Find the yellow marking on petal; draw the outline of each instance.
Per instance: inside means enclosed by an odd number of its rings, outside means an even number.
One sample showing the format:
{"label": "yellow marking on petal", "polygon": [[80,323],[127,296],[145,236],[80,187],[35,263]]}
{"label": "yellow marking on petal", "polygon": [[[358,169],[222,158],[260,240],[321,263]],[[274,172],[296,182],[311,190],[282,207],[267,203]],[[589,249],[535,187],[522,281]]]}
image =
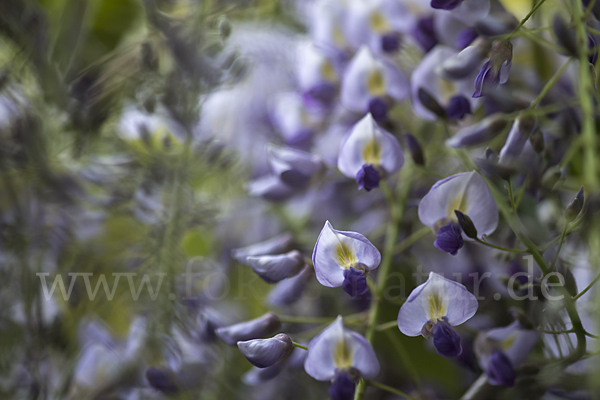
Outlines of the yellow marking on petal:
{"label": "yellow marking on petal", "polygon": [[511,335],[500,343],[500,346],[503,351],[505,351],[509,349],[514,343],[516,339],[515,335]]}
{"label": "yellow marking on petal", "polygon": [[448,103],[449,100],[456,95],[457,89],[456,91],[456,87],[453,82],[442,79],[440,79],[440,83],[439,92],[443,103]]}
{"label": "yellow marking on petal", "polygon": [[441,320],[447,313],[447,305],[448,307],[447,301],[441,298],[437,292],[431,291],[429,294],[427,301],[428,303],[427,314],[429,321],[436,321]]}
{"label": "yellow marking on petal", "polygon": [[341,48],[345,47],[346,43],[346,41],[343,33],[340,27],[336,25],[333,29],[333,38],[334,42],[337,46]]}
{"label": "yellow marking on petal", "polygon": [[334,356],[334,362],[335,366],[339,369],[348,369],[352,367],[353,360],[353,356],[350,351],[350,350],[346,344],[346,341],[343,339],[337,343],[333,356]]}
{"label": "yellow marking on petal", "polygon": [[328,61],[324,61],[321,66],[320,69],[321,74],[325,80],[329,81],[330,82],[336,82],[337,80],[337,74],[331,63]]}
{"label": "yellow marking on petal", "polygon": [[336,261],[342,268],[347,269],[354,265],[358,263],[354,249],[349,246],[345,243],[339,240],[336,249]]}
{"label": "yellow marking on petal", "polygon": [[369,17],[369,22],[372,29],[375,33],[382,34],[390,31],[390,27],[387,20],[381,12],[375,12]]}
{"label": "yellow marking on petal", "polygon": [[381,70],[373,69],[369,74],[367,78],[367,88],[372,97],[384,96],[386,94],[385,83],[385,79]]}
{"label": "yellow marking on petal", "polygon": [[447,217],[451,220],[455,222],[457,222],[457,218],[454,212],[456,210],[460,211],[466,214],[467,204],[466,199],[465,201],[465,196],[461,195],[460,195],[452,201],[448,203],[447,213]]}
{"label": "yellow marking on petal", "polygon": [[379,165],[381,160],[381,148],[378,142],[373,137],[367,143],[363,149],[362,154],[365,164]]}

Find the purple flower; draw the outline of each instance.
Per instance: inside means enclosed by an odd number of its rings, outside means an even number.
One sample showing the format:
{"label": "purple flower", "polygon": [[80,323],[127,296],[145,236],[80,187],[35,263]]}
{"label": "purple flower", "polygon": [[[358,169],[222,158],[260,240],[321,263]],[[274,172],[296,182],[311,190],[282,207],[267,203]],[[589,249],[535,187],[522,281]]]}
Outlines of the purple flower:
{"label": "purple flower", "polygon": [[458,250],[462,248],[464,243],[462,235],[462,231],[459,224],[455,222],[451,222],[441,227],[438,232],[434,246],[438,249],[442,251],[450,253],[452,255],[457,255]]}
{"label": "purple flower", "polygon": [[439,230],[442,234],[441,239],[439,232],[436,247],[446,248],[446,251],[460,248],[458,240],[455,236],[457,229],[448,225],[458,222],[455,210],[460,211],[471,219],[479,235],[489,235],[496,229],[498,222],[498,212],[495,202],[485,181],[477,172],[470,172],[451,176],[434,184],[430,191],[425,195],[419,204],[418,212],[419,218],[423,224]]}
{"label": "purple flower", "polygon": [[316,242],[312,257],[317,279],[323,286],[332,287],[338,287],[345,284],[351,287],[356,284],[358,288],[358,279],[355,273],[348,274],[344,272],[352,268],[359,273],[364,274],[378,267],[381,260],[380,252],[362,235],[356,232],[340,231],[333,229],[332,225],[327,221]]}
{"label": "purple flower", "polygon": [[528,140],[530,135],[536,127],[536,123],[535,119],[524,117],[518,117],[514,122],[505,144],[500,151],[498,163],[504,165],[510,165],[520,156]]}
{"label": "purple flower", "polygon": [[302,188],[307,186],[310,182],[311,178],[323,170],[324,165],[320,157],[303,151],[290,148],[267,145],[267,159],[273,173],[280,178],[283,183],[295,188]]}
{"label": "purple flower", "polygon": [[177,393],[179,390],[175,375],[170,369],[163,367],[159,368],[151,367],[145,371],[145,376],[150,386],[155,389],[165,394],[171,395]]}
{"label": "purple flower", "polygon": [[476,339],[474,348],[480,364],[488,376],[488,382],[493,385],[506,386],[513,386],[515,378],[515,369],[527,356],[535,346],[539,339],[539,333],[531,330],[523,329],[517,321],[505,327],[493,329],[486,332],[481,332]]}
{"label": "purple flower", "polygon": [[472,28],[466,28],[462,30],[461,30],[458,35],[456,39],[456,47],[460,49],[464,49],[472,43],[478,36],[478,34],[476,30]]}
{"label": "purple flower", "polygon": [[340,95],[340,100],[343,106],[352,111],[360,113],[365,113],[369,108],[371,100],[375,98],[388,98],[392,101],[401,101],[407,97],[409,93],[409,87],[408,82],[401,71],[392,64],[386,60],[376,58],[366,46],[362,46],[355,55],[350,62],[343,77]]}
{"label": "purple flower", "polygon": [[333,399],[341,399],[346,400],[354,391],[355,382],[360,378],[371,379],[378,374],[380,366],[375,353],[371,345],[363,336],[344,327],[342,317],[338,316],[336,320],[310,342],[307,357],[304,364],[305,371],[312,377],[320,381],[333,381],[329,392]]}
{"label": "purple flower", "polygon": [[445,357],[455,357],[461,354],[462,350],[460,343],[460,338],[451,327],[464,323],[476,313],[478,306],[477,300],[463,285],[445,278],[431,271],[428,280],[414,289],[400,309],[398,316],[398,326],[401,332],[408,336],[416,336],[433,337],[434,346],[439,354]]}
{"label": "purple flower", "polygon": [[364,188],[368,191],[378,186],[380,179],[398,172],[404,163],[404,157],[398,141],[395,137],[378,126],[371,114],[367,114],[351,128],[342,141],[338,158],[338,169],[346,176],[350,178],[356,178],[360,189]]}
{"label": "purple flower", "polygon": [[[472,82],[469,78],[469,75],[463,69],[465,65],[472,62],[469,55],[465,55],[465,59],[462,58],[458,59],[460,55],[457,51],[449,47],[442,45],[438,45],[424,57],[420,64],[414,70],[411,77],[411,85],[412,105],[416,116],[426,120],[435,120],[438,116],[428,108],[426,104],[423,104],[419,95],[420,90],[424,91],[439,104],[447,104],[451,98],[459,95],[468,99],[470,103],[471,109],[474,109],[477,103],[471,96],[472,90]],[[448,80],[443,66],[455,58],[458,60],[456,65],[449,65],[449,71],[456,74],[455,78]],[[478,68],[479,64],[474,68]],[[467,70],[471,67],[467,66]]]}
{"label": "purple flower", "polygon": [[387,120],[387,115],[388,107],[387,103],[384,99],[379,97],[375,97],[369,101],[368,107],[368,111],[373,117],[375,121],[379,122],[383,122]]}
{"label": "purple flower", "polygon": [[237,345],[241,352],[248,361],[258,368],[266,368],[272,366],[280,360],[290,355],[293,349],[292,340],[287,334],[279,334],[271,338],[265,339],[256,339],[245,341],[239,341]]}

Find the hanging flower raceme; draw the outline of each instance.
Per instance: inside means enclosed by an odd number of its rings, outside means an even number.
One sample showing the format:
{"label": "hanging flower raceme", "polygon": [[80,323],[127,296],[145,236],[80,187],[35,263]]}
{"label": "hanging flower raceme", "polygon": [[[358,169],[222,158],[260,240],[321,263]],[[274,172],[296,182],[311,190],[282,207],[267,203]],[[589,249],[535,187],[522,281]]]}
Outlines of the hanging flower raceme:
{"label": "hanging flower raceme", "polygon": [[513,386],[515,381],[515,369],[527,356],[535,346],[539,338],[539,333],[531,330],[524,329],[516,322],[506,327],[499,328],[480,333],[475,342],[474,348],[480,364],[482,368],[486,373],[490,384],[500,386]]}
{"label": "hanging flower raceme", "polygon": [[439,355],[449,358],[459,356],[462,352],[460,337],[451,327],[464,323],[476,313],[478,306],[477,299],[461,284],[445,278],[431,271],[428,280],[414,289],[400,309],[398,316],[398,326],[401,332],[408,336],[415,336],[422,335],[427,338],[433,337],[433,343]]}
{"label": "hanging flower raceme", "polygon": [[[419,205],[418,212],[419,218],[423,224],[431,227],[437,231],[437,238],[434,244],[436,248],[454,255],[463,247],[463,239],[473,239],[473,230],[476,237],[490,234],[496,229],[498,222],[498,212],[497,207],[486,183],[482,177],[474,171],[467,173],[462,173],[448,177],[434,184],[428,194],[424,196]],[[459,215],[467,216],[474,229],[471,227],[469,234],[464,236]]]}
{"label": "hanging flower raceme", "polygon": [[404,164],[404,156],[397,139],[393,135],[379,127],[371,115],[368,114],[351,128],[342,141],[338,158],[338,168],[347,177],[356,179],[360,189],[370,190],[379,187],[380,180],[399,171]]}
{"label": "hanging flower raceme", "polygon": [[378,267],[381,260],[380,252],[361,234],[354,232],[335,230],[327,220],[320,234],[315,245],[312,258],[317,279],[323,286],[332,287],[342,286],[345,292],[354,297],[364,294],[368,291],[368,287],[365,275],[370,271]]}
{"label": "hanging flower raceme", "polygon": [[402,72],[387,60],[375,58],[369,49],[362,45],[349,64],[342,80],[340,99],[343,106],[352,111],[360,113],[370,112],[375,120],[384,122],[387,118],[387,112],[393,102],[399,102],[406,98],[409,92],[409,84]]}
{"label": "hanging flower raceme", "polygon": [[378,374],[380,366],[375,353],[371,345],[362,335],[344,328],[342,317],[338,316],[336,320],[310,342],[307,357],[304,364],[305,371],[312,377],[320,381],[331,381],[329,393],[332,400],[351,400],[354,396],[356,382],[361,378],[371,379]]}

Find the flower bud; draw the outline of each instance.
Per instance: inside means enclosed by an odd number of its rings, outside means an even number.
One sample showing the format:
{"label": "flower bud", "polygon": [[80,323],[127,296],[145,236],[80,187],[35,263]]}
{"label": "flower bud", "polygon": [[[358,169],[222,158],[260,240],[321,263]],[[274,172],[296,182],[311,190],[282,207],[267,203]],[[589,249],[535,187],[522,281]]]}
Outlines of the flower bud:
{"label": "flower bud", "polygon": [[530,143],[535,152],[539,154],[543,152],[544,150],[545,143],[544,138],[542,131],[538,129],[539,130],[534,130],[530,137]]}
{"label": "flower bud", "polygon": [[473,222],[470,217],[458,210],[454,210],[455,214],[462,229],[466,236],[472,239],[476,239],[478,237],[476,228]]}
{"label": "flower bud", "polygon": [[446,112],[449,120],[458,120],[462,119],[466,115],[472,113],[471,109],[471,105],[468,99],[460,95],[458,95],[451,98],[446,109]]}
{"label": "flower bud", "polygon": [[241,352],[251,364],[259,368],[266,368],[272,366],[280,360],[290,355],[293,349],[292,339],[287,335],[282,333],[268,339],[257,339],[245,341],[239,341],[237,345]]}
{"label": "flower bud", "polygon": [[584,196],[583,185],[577,194],[573,198],[569,204],[566,208],[565,213],[565,218],[567,223],[571,222],[578,216],[581,211],[583,207],[584,201]]}
{"label": "flower bud", "polygon": [[420,101],[423,105],[425,107],[430,111],[440,118],[446,118],[446,111],[429,92],[422,88],[418,88],[418,96]]}
{"label": "flower bud", "polygon": [[294,243],[292,235],[288,233],[285,233],[272,238],[265,241],[244,247],[232,250],[231,254],[234,259],[239,262],[247,265],[247,259],[248,257],[282,253],[291,250]]}
{"label": "flower bud", "polygon": [[440,66],[439,73],[444,79],[451,80],[458,80],[466,78],[469,76],[480,67],[482,62],[490,51],[491,47],[490,41],[481,37],[471,46],[467,47],[459,53],[445,60]]}
{"label": "flower bud", "polygon": [[145,375],[147,380],[151,387],[165,394],[176,394],[179,390],[178,386],[176,383],[175,377],[172,371],[167,368],[156,368],[152,367],[147,369]]}
{"label": "flower bud", "polygon": [[300,252],[296,250],[294,250],[284,254],[276,255],[253,256],[247,258],[247,262],[255,273],[261,277],[266,282],[272,284],[293,276],[299,273],[304,265],[304,258]]}
{"label": "flower bud", "polygon": [[435,9],[452,10],[458,7],[463,1],[464,0],[431,0],[431,7]]}
{"label": "flower bud", "polygon": [[456,255],[459,249],[463,248],[464,242],[462,236],[461,227],[456,223],[452,222],[448,224],[441,227],[438,232],[434,244],[435,247],[441,251],[447,252],[452,255]]}
{"label": "flower bud", "polygon": [[414,163],[418,165],[424,166],[425,162],[424,155],[422,149],[417,140],[412,134],[406,133],[404,136],[406,146],[409,151]]}
{"label": "flower bud", "polygon": [[267,313],[260,317],[249,321],[243,322],[229,326],[219,328],[215,330],[216,334],[224,341],[228,344],[233,346],[237,345],[237,341],[242,341],[260,338],[272,334],[281,327],[281,323],[278,317],[272,313]]}
{"label": "flower bud", "polygon": [[451,138],[446,141],[446,143],[449,147],[458,148],[478,145],[486,142],[492,139],[498,135],[504,130],[508,123],[508,121],[500,114],[494,114],[476,124],[461,129]]}
{"label": "flower bud", "polygon": [[280,180],[291,187],[298,188],[305,188],[310,182],[311,178],[322,170],[324,166],[320,157],[303,151],[291,148],[269,145],[267,148],[267,160],[274,174],[279,176]]}

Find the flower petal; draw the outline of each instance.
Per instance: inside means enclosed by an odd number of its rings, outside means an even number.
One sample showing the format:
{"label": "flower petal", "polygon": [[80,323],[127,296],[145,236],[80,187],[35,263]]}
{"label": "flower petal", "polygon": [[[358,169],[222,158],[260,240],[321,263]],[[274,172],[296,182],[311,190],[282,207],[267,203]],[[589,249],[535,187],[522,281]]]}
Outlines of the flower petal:
{"label": "flower petal", "polygon": [[247,263],[251,266],[252,270],[268,283],[275,283],[298,274],[304,265],[304,259],[301,253],[294,249],[293,251],[279,255],[267,255],[247,258]]}

